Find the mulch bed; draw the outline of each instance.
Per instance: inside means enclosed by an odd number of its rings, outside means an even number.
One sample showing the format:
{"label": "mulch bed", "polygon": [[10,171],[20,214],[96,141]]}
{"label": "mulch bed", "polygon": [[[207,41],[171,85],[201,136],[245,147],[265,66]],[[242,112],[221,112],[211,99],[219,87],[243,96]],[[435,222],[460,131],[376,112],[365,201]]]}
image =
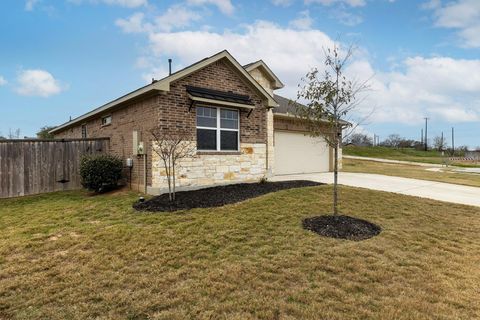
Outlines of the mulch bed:
{"label": "mulch bed", "polygon": [[338,238],[356,241],[364,240],[378,235],[381,231],[381,227],[368,221],[344,215],[332,216],[334,215],[329,215],[325,216],[319,216],[303,219],[303,228],[327,237]]}
{"label": "mulch bed", "polygon": [[133,206],[136,210],[157,212],[158,211],[169,211],[184,210],[196,208],[201,208],[218,207],[239,202],[269,193],[287,189],[322,185],[322,183],[302,180],[294,181],[269,182],[249,183],[244,183],[213,187],[189,191],[176,192],[176,199],[174,203],[169,202],[168,194],[164,194],[152,198],[144,202],[136,202]]}

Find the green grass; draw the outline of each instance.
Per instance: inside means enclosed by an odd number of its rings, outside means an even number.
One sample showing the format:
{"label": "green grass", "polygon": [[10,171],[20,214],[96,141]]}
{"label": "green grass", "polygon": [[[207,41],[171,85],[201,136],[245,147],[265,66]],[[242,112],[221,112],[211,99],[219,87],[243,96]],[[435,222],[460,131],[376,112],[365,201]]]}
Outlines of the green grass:
{"label": "green grass", "polygon": [[234,205],[211,209],[199,209],[174,213],[147,214],[134,212],[130,206],[137,196],[132,193],[121,193],[91,197],[82,192],[65,192],[0,201],[0,319],[331,319],[480,319],[480,232],[480,208],[457,205],[362,189],[342,187],[340,195],[342,213],[369,220],[382,226],[383,232],[379,236],[360,242],[324,238],[301,228],[302,218],[329,213],[331,209],[330,185],[277,192]]}
{"label": "green grass", "polygon": [[[426,151],[416,150],[413,148],[391,148],[378,146],[372,147],[346,146],[342,150],[344,155],[368,157],[388,159],[394,160],[409,161],[425,163],[443,164],[446,157],[442,156],[440,152],[433,150]],[[454,161],[449,164],[466,167],[477,167],[476,163]]]}
{"label": "green grass", "polygon": [[342,161],[343,167],[342,171],[346,172],[365,173],[380,174],[384,175],[418,179],[457,184],[476,187],[480,187],[480,174],[459,172],[455,172],[450,168],[442,168],[442,172],[436,172],[428,171],[426,167],[414,165],[397,164],[385,163],[370,161],[344,158]]}

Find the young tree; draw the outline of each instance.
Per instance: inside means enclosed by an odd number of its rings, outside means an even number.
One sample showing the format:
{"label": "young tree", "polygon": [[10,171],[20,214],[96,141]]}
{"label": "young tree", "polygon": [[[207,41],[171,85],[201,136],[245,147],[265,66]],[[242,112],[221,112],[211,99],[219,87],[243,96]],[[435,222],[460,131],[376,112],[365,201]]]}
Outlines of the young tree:
{"label": "young tree", "polygon": [[38,139],[53,139],[54,137],[55,136],[48,131],[50,131],[56,127],[54,126],[44,126],[40,128],[40,129],[36,134]]}
{"label": "young tree", "polygon": [[169,194],[169,199],[171,202],[175,201],[176,183],[176,175],[180,160],[185,158],[192,157],[195,153],[196,147],[193,141],[193,136],[185,131],[170,132],[170,130],[160,127],[158,127],[150,131],[153,138],[154,145],[153,150],[160,158],[162,160],[167,179]]}
{"label": "young tree", "polygon": [[[305,106],[296,106],[296,113],[297,117],[309,130],[309,134],[314,137],[323,137],[327,143],[334,151],[334,176],[333,199],[333,214],[338,216],[338,167],[339,149],[342,138],[342,131],[344,131],[344,138],[353,132],[354,127],[344,120],[351,112],[355,110],[363,99],[358,99],[360,93],[368,88],[367,82],[361,82],[350,80],[344,75],[347,64],[353,53],[354,49],[351,45],[345,51],[337,45],[326,50],[325,55],[325,69],[322,73],[318,68],[314,68],[306,74],[299,86],[299,90],[297,94],[297,100],[306,101]],[[350,126],[350,132],[345,131]]]}

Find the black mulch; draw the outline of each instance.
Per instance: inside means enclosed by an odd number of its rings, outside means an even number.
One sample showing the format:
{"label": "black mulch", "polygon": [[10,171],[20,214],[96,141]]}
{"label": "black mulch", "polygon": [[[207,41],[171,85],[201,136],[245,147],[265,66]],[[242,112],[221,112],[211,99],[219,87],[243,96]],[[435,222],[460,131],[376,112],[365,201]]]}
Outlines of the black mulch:
{"label": "black mulch", "polygon": [[252,183],[244,183],[213,187],[197,190],[177,192],[175,202],[171,203],[167,194],[163,194],[152,198],[142,203],[138,202],[133,205],[136,210],[157,212],[158,211],[169,211],[184,210],[196,208],[201,208],[218,207],[239,202],[269,193],[287,189],[323,185],[312,181],[298,180],[296,181],[266,182]]}
{"label": "black mulch", "polygon": [[335,216],[331,215],[319,216],[303,219],[303,228],[317,233],[323,236],[358,241],[367,239],[378,235],[381,231],[381,227],[368,221],[344,215]]}

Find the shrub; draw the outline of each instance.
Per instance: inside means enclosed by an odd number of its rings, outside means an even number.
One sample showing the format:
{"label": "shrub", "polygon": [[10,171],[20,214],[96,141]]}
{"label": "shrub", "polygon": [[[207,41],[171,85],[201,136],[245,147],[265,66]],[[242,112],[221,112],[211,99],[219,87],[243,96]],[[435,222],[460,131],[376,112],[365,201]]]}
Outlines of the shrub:
{"label": "shrub", "polygon": [[80,172],[83,187],[91,191],[100,192],[108,190],[116,187],[118,182],[122,177],[123,162],[120,158],[110,155],[88,155],[83,157],[81,161]]}

